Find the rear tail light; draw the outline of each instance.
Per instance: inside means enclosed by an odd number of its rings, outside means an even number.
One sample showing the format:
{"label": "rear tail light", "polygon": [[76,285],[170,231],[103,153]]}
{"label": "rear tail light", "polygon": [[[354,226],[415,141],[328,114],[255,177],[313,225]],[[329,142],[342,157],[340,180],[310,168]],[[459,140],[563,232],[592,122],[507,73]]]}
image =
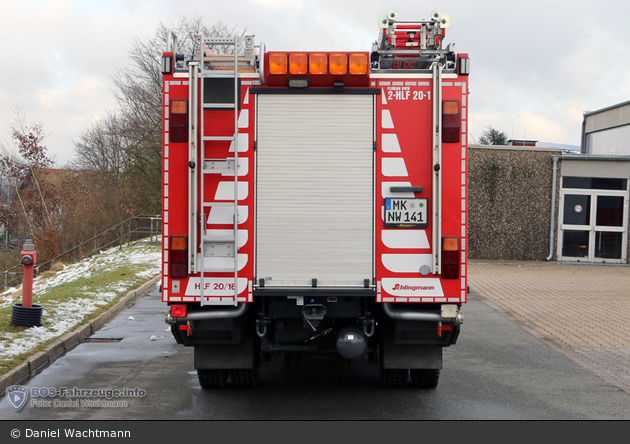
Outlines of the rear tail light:
{"label": "rear tail light", "polygon": [[188,275],[188,241],[187,236],[170,236],[170,278],[186,278]]}
{"label": "rear tail light", "polygon": [[185,318],[187,315],[187,304],[172,304],[170,307],[170,316],[173,318]]}
{"label": "rear tail light", "polygon": [[461,126],[460,109],[460,103],[456,100],[444,100],[442,108],[442,143],[459,143],[460,141]]}
{"label": "rear tail light", "polygon": [[188,142],[188,100],[184,99],[173,99],[171,101],[170,134],[171,142]]}
{"label": "rear tail light", "polygon": [[460,262],[460,239],[457,237],[442,237],[442,256],[441,260],[442,266],[442,278],[447,279],[455,279],[459,278]]}

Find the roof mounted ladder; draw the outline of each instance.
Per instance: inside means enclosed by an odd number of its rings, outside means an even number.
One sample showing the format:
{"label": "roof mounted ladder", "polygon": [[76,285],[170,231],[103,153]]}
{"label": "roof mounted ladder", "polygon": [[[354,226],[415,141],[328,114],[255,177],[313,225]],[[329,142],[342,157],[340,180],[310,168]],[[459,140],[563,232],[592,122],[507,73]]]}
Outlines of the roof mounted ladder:
{"label": "roof mounted ladder", "polygon": [[443,48],[443,41],[445,34],[445,29],[450,27],[450,14],[443,14],[438,10],[432,11],[430,20],[416,21],[398,21],[398,13],[392,9],[387,15],[383,14],[379,15],[379,25],[381,32],[377,40],[372,47],[372,68],[382,70],[415,69],[431,70],[434,63],[439,63],[448,69],[454,69],[454,45],[450,44]]}

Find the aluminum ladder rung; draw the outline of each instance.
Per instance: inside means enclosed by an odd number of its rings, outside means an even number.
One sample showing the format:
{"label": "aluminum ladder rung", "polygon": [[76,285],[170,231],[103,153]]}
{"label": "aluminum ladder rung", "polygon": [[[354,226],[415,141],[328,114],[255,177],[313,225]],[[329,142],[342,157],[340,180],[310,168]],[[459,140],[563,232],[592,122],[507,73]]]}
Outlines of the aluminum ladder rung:
{"label": "aluminum ladder rung", "polygon": [[[233,272],[234,268],[233,267],[229,268],[225,267],[211,267],[209,268],[204,268],[204,273],[226,273]],[[203,296],[207,298],[211,296]]]}
{"label": "aluminum ladder rung", "polygon": [[222,207],[227,207],[234,208],[234,202],[232,201],[226,201],[224,202],[203,202],[202,205],[204,208],[213,207],[211,206]]}
{"label": "aluminum ladder rung", "polygon": [[207,243],[234,243],[235,241],[235,237],[233,233],[229,233],[231,234],[220,235],[208,234],[204,234],[202,237],[202,242]]}
{"label": "aluminum ladder rung", "polygon": [[233,37],[212,37],[214,38],[203,39],[203,43],[206,45],[236,45],[236,39]]}
{"label": "aluminum ladder rung", "polygon": [[231,76],[234,70],[235,64],[239,71],[251,73],[256,71],[255,67],[250,59],[240,55],[238,60],[235,60],[234,56],[227,56],[205,55],[203,59],[205,69],[203,73],[204,77],[211,76],[223,75],[223,77]]}
{"label": "aluminum ladder rung", "polygon": [[235,107],[233,104],[229,103],[219,103],[205,104],[205,103],[202,105],[203,109],[234,109]]}
{"label": "aluminum ladder rung", "polygon": [[235,136],[203,136],[201,141],[229,141],[233,142],[236,138]]}
{"label": "aluminum ladder rung", "polygon": [[[220,54],[222,55],[214,54],[210,55],[204,55],[204,62],[211,62],[213,61],[231,63],[232,65],[235,61],[235,56],[231,54]],[[248,57],[239,55],[237,60],[239,63],[248,62],[250,60]]]}

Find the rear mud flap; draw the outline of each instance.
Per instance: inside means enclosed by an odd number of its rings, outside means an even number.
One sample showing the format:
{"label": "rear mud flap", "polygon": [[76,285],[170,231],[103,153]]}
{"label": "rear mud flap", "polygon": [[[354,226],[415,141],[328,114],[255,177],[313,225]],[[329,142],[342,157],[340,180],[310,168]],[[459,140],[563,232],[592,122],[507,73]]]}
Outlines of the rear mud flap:
{"label": "rear mud flap", "polygon": [[430,345],[425,345],[395,344],[389,341],[384,341],[382,345],[383,348],[381,356],[383,369],[442,369],[442,346]]}
{"label": "rear mud flap", "polygon": [[254,368],[254,344],[252,340],[244,340],[239,344],[220,344],[198,345],[194,345],[194,369],[250,369]]}

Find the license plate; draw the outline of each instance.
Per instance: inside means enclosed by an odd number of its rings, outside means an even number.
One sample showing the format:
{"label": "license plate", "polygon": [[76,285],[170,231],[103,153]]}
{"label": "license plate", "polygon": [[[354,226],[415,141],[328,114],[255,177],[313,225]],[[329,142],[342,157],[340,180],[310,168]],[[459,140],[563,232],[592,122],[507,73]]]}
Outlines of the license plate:
{"label": "license plate", "polygon": [[385,198],[385,228],[426,228],[428,225],[428,198]]}

